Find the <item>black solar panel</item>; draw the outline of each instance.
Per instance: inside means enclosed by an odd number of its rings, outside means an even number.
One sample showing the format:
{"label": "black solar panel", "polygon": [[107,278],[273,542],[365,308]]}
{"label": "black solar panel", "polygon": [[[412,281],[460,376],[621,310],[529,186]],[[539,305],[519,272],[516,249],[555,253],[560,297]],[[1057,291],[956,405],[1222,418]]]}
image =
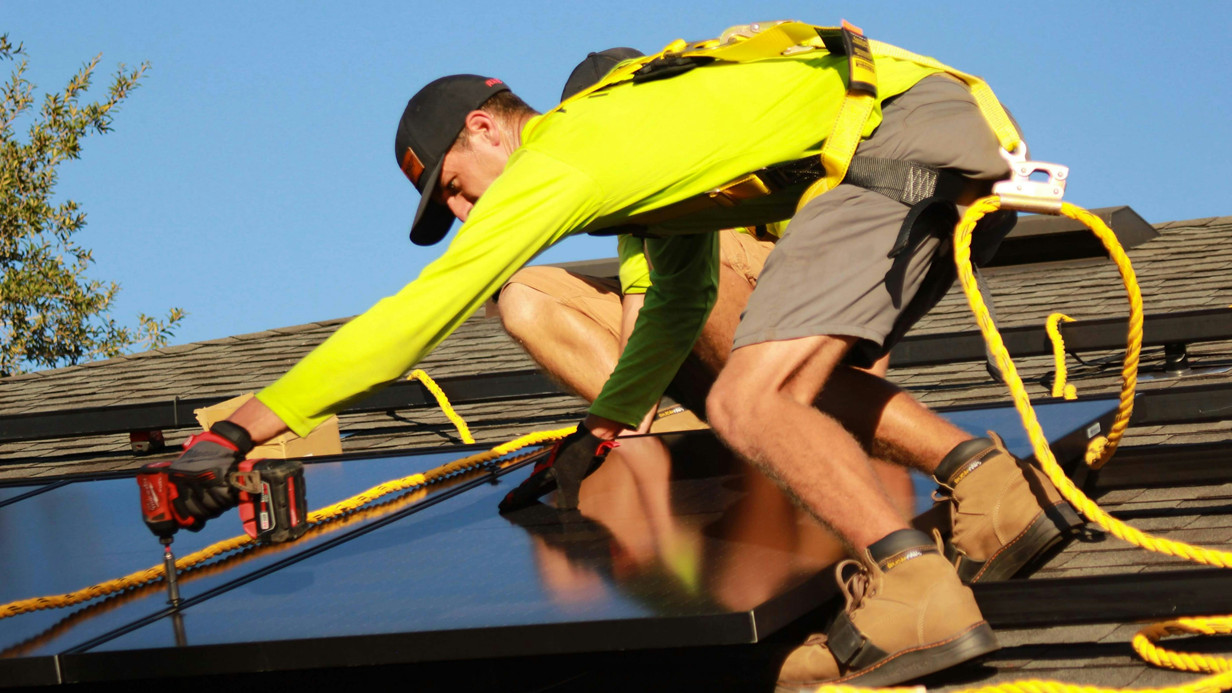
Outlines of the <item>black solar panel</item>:
{"label": "black solar panel", "polygon": [[[0,561],[0,603],[33,596],[65,593],[150,567],[161,560],[161,547],[141,521],[135,480],[126,478],[74,483],[0,508],[0,542],[6,555],[21,559]],[[431,469],[461,456],[457,451],[340,462],[308,464],[309,505],[319,507],[340,500],[387,480]],[[28,643],[21,648],[21,654],[53,654],[163,608],[167,593],[158,588],[127,596],[124,602],[83,619],[75,626],[32,649]],[[307,537],[284,550],[260,550],[225,570],[199,577],[189,572],[181,581],[181,595],[187,599],[232,578],[232,572],[249,572],[280,558],[286,553],[304,550],[331,535]],[[81,607],[42,611],[0,620],[0,654],[42,632]],[[201,533],[179,532],[173,547],[178,558],[243,532],[234,513],[209,523]]]}
{"label": "black solar panel", "polygon": [[[732,458],[707,431],[627,441],[583,488],[580,513],[562,514],[545,505],[503,517],[496,512],[497,501],[528,473],[522,469],[501,477],[480,476],[418,512],[362,520],[328,535],[311,537],[182,582],[184,648],[177,648],[162,589],[151,589],[111,608],[97,607],[51,633],[46,631],[69,614],[62,610],[0,620],[0,678],[7,674],[67,681],[129,678],[139,657],[142,675],[230,672],[642,648],[755,643],[816,606],[830,594],[831,577],[821,569],[840,556],[839,546],[759,475]],[[161,550],[140,520],[133,480],[75,483],[0,509],[0,540],[9,559],[0,564],[0,601],[70,590],[156,564]],[[424,470],[464,455],[451,453],[311,464],[307,470],[310,505],[316,508],[390,478]],[[1115,400],[1044,404],[1036,410],[1060,457],[1075,457],[1090,436],[1110,425]],[[1031,454],[1012,408],[957,411],[948,417],[974,434],[997,429],[1017,455]],[[177,556],[238,532],[238,522],[231,516],[213,521],[201,535],[178,534]]]}
{"label": "black solar panel", "polygon": [[20,501],[23,496],[27,496],[43,488],[46,485],[34,485],[27,484],[23,485],[5,486],[0,487],[0,507]]}

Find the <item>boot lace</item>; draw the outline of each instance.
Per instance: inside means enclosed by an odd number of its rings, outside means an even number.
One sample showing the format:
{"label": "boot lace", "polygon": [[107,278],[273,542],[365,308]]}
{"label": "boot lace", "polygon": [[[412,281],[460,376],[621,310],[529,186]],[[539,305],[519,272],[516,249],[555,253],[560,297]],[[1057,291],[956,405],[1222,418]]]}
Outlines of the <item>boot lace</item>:
{"label": "boot lace", "polygon": [[951,488],[940,485],[931,492],[931,499],[936,503],[950,502],[953,498],[953,493]]}
{"label": "boot lace", "polygon": [[836,569],[836,580],[846,599],[846,611],[852,612],[859,608],[866,597],[871,597],[874,593],[871,579],[867,568],[857,560],[848,559],[841,562]]}
{"label": "boot lace", "polygon": [[[860,608],[865,598],[873,596],[875,592],[868,570],[861,562],[851,559],[846,559],[837,565],[835,573],[836,581],[845,598],[846,603],[845,612],[851,613]],[[828,647],[828,632],[814,633],[806,640],[806,644]]]}

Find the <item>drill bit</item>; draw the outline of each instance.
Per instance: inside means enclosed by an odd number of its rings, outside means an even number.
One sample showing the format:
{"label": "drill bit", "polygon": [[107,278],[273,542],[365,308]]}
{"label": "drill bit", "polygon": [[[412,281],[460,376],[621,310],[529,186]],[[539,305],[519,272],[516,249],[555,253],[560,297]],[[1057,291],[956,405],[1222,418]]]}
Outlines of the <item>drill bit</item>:
{"label": "drill bit", "polygon": [[162,537],[160,540],[164,547],[164,557],[165,575],[167,583],[169,598],[169,603],[173,608],[178,609],[180,605],[181,601],[178,588],[177,573],[174,556],[171,549],[171,545],[172,541],[171,537]]}

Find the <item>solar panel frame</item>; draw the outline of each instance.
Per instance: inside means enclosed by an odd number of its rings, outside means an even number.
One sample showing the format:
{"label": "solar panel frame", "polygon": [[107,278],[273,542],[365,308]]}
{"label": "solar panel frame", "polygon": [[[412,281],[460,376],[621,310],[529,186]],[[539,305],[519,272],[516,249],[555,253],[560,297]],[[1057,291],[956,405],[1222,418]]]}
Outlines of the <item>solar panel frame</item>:
{"label": "solar panel frame", "polygon": [[[0,680],[33,682],[114,680],[131,677],[135,662],[141,662],[142,676],[158,676],[377,664],[423,660],[467,658],[469,652],[490,656],[647,647],[699,646],[758,641],[814,607],[832,593],[826,571],[809,576],[753,608],[725,613],[697,614],[675,618],[618,619],[426,631],[206,644],[180,648],[143,645],[127,650],[131,632],[160,630],[165,641],[172,645],[169,608],[145,609],[141,616],[86,641],[31,656],[0,660]],[[1102,431],[1112,422],[1114,399],[1064,405],[1056,402],[1039,407],[1039,416],[1061,456],[1083,449],[1097,422]],[[315,556],[406,518],[401,516],[371,527],[344,533],[318,551],[309,549],[217,585],[205,596],[198,590],[183,612],[190,644],[194,641],[194,617],[206,613],[200,610],[242,587]],[[991,415],[989,410],[952,412],[949,418],[978,434],[987,426],[1007,432],[1007,443],[1016,454],[1026,455],[1026,440],[1010,408],[1000,407]],[[472,503],[477,502],[476,490],[491,482],[489,478],[437,500],[447,505],[465,492]],[[142,539],[156,544],[148,534]]]}

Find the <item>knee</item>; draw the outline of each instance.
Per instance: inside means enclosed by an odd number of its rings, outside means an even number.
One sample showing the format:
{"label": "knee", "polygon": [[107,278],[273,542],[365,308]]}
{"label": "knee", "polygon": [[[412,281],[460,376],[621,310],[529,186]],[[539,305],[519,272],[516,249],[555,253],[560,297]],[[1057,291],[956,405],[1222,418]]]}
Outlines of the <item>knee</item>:
{"label": "knee", "polygon": [[749,387],[749,383],[728,369],[721,372],[711,388],[706,400],[706,413],[708,422],[719,437],[733,445],[740,439],[741,431],[747,430],[756,417],[756,411],[759,401],[754,390]]}
{"label": "knee", "polygon": [[519,342],[524,342],[527,337],[535,333],[549,304],[556,302],[552,297],[529,285],[518,281],[519,276],[515,274],[513,278],[502,287],[497,305],[498,310],[503,327],[509,335]]}

